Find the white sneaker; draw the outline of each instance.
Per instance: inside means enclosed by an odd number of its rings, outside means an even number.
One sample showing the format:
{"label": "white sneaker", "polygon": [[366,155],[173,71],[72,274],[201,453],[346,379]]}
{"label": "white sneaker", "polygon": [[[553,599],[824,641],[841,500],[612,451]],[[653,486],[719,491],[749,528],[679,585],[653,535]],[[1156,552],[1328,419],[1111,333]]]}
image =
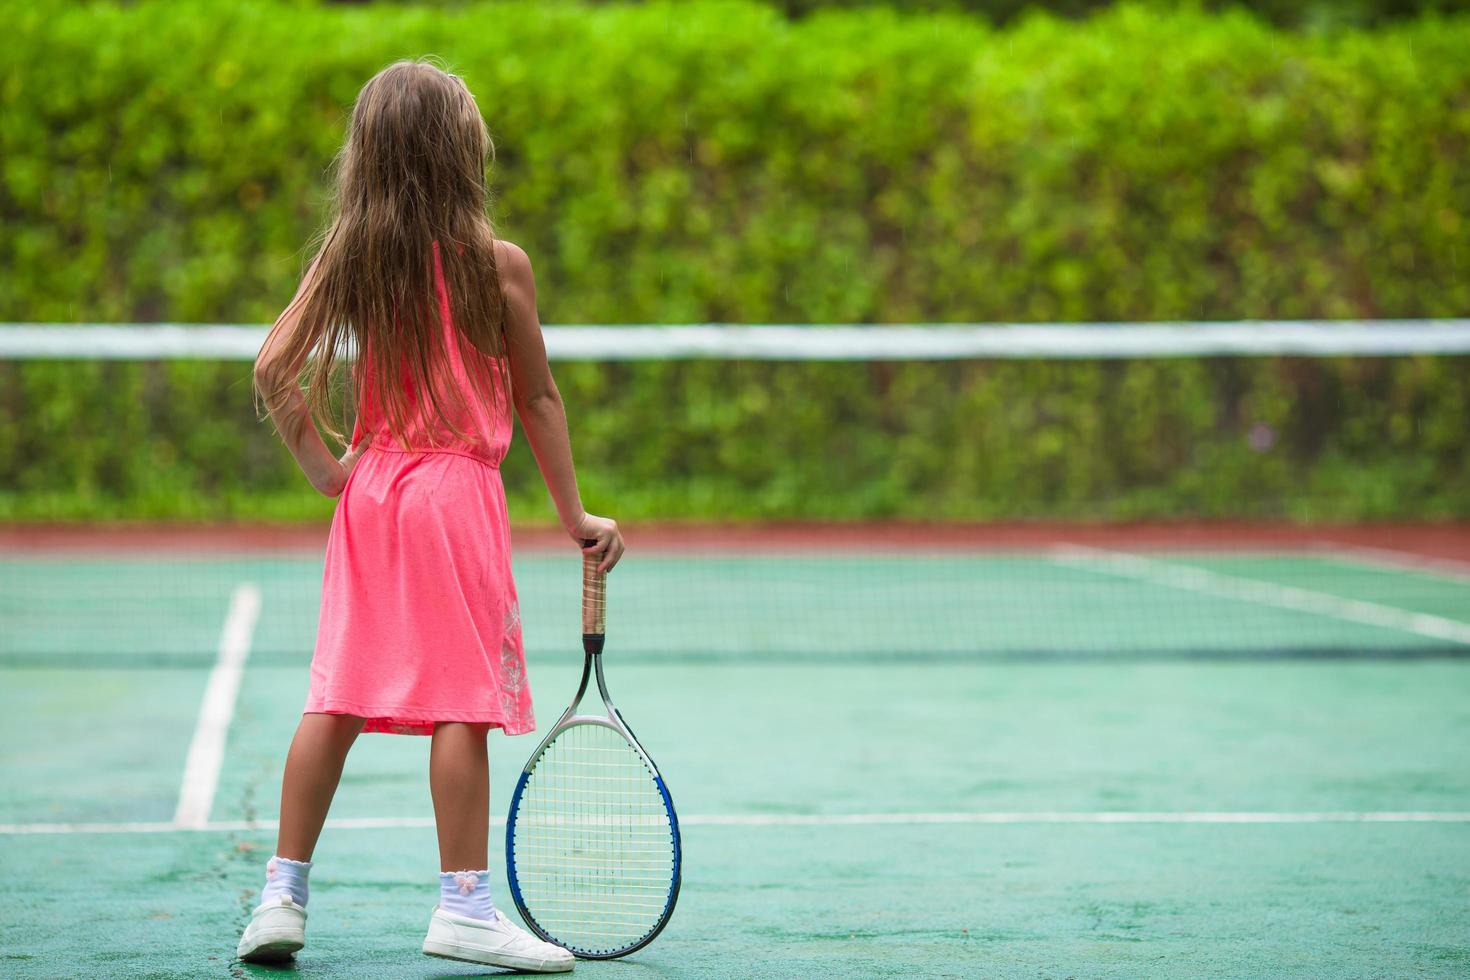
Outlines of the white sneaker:
{"label": "white sneaker", "polygon": [[281,894],[255,908],[238,944],[236,957],[248,962],[280,962],[288,960],[305,945],[306,909],[295,903],[288,894]]}
{"label": "white sneaker", "polygon": [[542,941],[509,921],[503,913],[497,913],[497,918],[490,921],[471,918],[447,912],[436,906],[433,912],[422,951],[431,956],[510,968],[530,972],[567,972],[573,969],[575,961],[572,953],[561,947]]}

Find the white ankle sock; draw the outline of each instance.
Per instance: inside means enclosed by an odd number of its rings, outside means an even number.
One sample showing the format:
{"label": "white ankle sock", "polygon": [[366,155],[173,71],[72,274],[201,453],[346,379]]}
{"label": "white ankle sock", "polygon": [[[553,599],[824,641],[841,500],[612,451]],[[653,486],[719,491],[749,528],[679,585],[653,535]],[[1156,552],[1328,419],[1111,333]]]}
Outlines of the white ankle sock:
{"label": "white ankle sock", "polygon": [[266,864],[266,883],[261,894],[260,904],[273,900],[280,894],[289,894],[294,902],[304,907],[307,903],[309,891],[308,884],[308,875],[313,862],[301,862],[274,855]]}
{"label": "white ankle sock", "polygon": [[489,921],[498,917],[490,892],[488,881],[489,872],[485,870],[478,871],[469,870],[456,872],[440,872],[441,895],[439,905],[445,911],[462,916]]}

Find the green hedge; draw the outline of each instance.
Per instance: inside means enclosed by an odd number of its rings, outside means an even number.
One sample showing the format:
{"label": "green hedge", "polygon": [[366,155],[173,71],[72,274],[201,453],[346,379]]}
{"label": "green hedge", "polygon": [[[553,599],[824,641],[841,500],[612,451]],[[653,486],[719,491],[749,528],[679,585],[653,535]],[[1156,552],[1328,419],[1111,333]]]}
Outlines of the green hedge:
{"label": "green hedge", "polygon": [[[1324,30],[1380,24],[1433,12],[1446,13],[1465,9],[1465,0],[1133,0],[1163,11],[1176,11],[1182,8],[1216,10],[1240,7],[1272,23],[1297,29]],[[913,12],[964,12],[998,24],[1007,24],[1037,11],[1069,18],[1083,18],[1117,5],[1118,0],[764,0],[790,17],[802,17],[825,11],[859,8],[891,7]],[[414,4],[448,8],[462,7],[474,0],[411,0]],[[544,0],[542,2],[627,3],[641,0]],[[323,3],[360,3],[364,0],[317,0]],[[383,4],[399,0],[372,0]]]}
{"label": "green hedge", "polygon": [[[8,9],[0,26],[0,320],[270,321],[289,297],[320,213],[325,171],[356,88],[388,60],[433,51],[468,77],[499,145],[496,213],[502,232],[533,255],[545,322],[1084,320],[1443,316],[1470,312],[1465,223],[1470,217],[1470,18],[1424,19],[1376,32],[1307,36],[1280,32],[1244,15],[1166,14],[1128,5],[1081,24],[1036,17],[999,32],[969,17],[857,9],[791,21],[749,2],[593,7],[497,3],[446,9],[207,3],[69,4],[55,1]],[[565,365],[560,371],[590,504],[631,516],[941,516],[1246,514],[1344,518],[1470,515],[1466,358],[1392,361],[905,365]],[[0,516],[301,516],[325,514],[251,410],[246,365],[0,365]],[[522,446],[506,471],[522,517],[548,514]],[[1277,434],[1269,449],[1252,449],[1247,434],[1258,425]]]}

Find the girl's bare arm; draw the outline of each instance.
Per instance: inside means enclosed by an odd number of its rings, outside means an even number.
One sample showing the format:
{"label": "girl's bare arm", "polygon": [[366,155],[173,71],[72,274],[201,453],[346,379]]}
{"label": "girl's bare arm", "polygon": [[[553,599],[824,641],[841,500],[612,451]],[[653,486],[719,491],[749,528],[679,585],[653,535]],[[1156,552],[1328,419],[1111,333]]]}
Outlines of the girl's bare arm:
{"label": "girl's bare arm", "polygon": [[576,541],[595,540],[597,544],[584,548],[585,553],[602,555],[599,567],[605,571],[614,567],[625,549],[616,521],[586,513],[582,506],[574,468],[564,406],[550,371],[536,305],[536,289],[532,266],[526,253],[513,243],[501,241],[496,243],[498,268],[508,304],[506,333],[514,402],[523,427],[564,528]]}
{"label": "girl's bare arm", "polygon": [[353,466],[370,441],[370,436],[365,437],[339,459],[326,446],[311,419],[305,399],[296,380],[300,375],[304,358],[298,357],[291,363],[286,354],[289,339],[300,326],[300,302],[315,279],[316,267],[314,262],[304,277],[295,297],[278,319],[256,359],[253,374],[256,387],[262,394],[275,427],[312,486],[325,495],[336,496],[341,493]]}

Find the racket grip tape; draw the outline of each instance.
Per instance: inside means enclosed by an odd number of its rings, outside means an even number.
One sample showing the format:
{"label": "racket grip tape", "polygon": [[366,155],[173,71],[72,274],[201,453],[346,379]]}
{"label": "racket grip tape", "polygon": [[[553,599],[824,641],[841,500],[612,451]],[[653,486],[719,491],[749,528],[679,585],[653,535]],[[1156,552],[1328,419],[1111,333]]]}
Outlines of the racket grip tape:
{"label": "racket grip tape", "polygon": [[[582,626],[584,636],[602,636],[605,632],[606,582],[606,574],[598,570],[602,555],[583,555]],[[591,546],[597,543],[594,539],[586,539],[583,546]]]}

